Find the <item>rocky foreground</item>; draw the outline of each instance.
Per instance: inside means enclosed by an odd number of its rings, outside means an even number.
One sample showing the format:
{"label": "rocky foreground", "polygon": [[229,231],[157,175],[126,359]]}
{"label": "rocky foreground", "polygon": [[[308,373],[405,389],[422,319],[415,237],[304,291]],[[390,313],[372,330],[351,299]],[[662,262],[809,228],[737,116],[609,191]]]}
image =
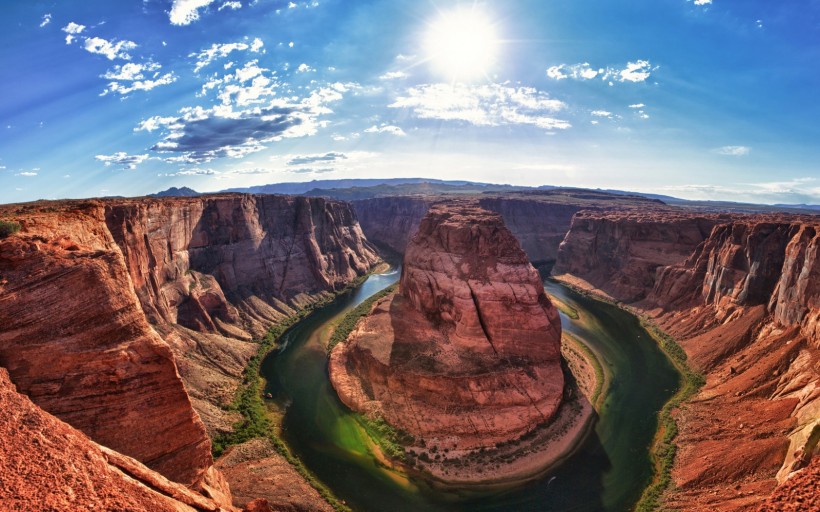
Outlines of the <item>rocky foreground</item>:
{"label": "rocky foreground", "polygon": [[564,385],[560,353],[561,328],[558,313],[545,294],[539,276],[499,215],[472,204],[459,203],[432,207],[407,247],[399,291],[377,302],[347,340],[332,351],[330,362],[330,378],[343,402],[356,411],[385,419],[388,423],[412,435],[418,445],[449,452],[453,456],[473,450],[492,448],[516,439],[553,419],[561,404]]}
{"label": "rocky foreground", "polygon": [[[379,258],[365,240],[348,204],[320,199],[232,194],[192,198],[65,201],[3,206],[0,215],[20,223],[22,230],[0,242],[0,366],[9,372],[8,396],[34,412],[5,417],[3,427],[9,429],[0,456],[6,470],[25,475],[26,460],[9,450],[33,435],[35,444],[54,425],[78,441],[71,448],[48,455],[54,460],[91,460],[88,470],[78,462],[78,480],[86,473],[107,483],[94,492],[131,497],[134,485],[115,490],[124,479],[116,476],[119,460],[137,468],[141,480],[167,480],[207,500],[210,505],[188,505],[200,510],[231,509],[232,501],[228,483],[214,466],[208,434],[230,431],[239,414],[229,409],[248,359],[258,351],[252,339],[263,334],[266,328],[364,275]],[[48,489],[57,509],[109,503],[98,497],[81,495],[72,482]],[[302,498],[283,488],[249,490],[244,484],[243,496],[268,496],[276,506],[299,509]],[[303,482],[300,476],[275,453],[265,453],[266,462],[280,465],[291,480]],[[0,485],[0,510],[23,491]],[[46,472],[30,481],[31,492],[50,486]],[[246,483],[249,479],[242,468],[231,466],[231,477]],[[31,493],[30,507],[14,505],[21,510],[41,510],[42,503]],[[145,505],[135,493],[133,510],[164,510]],[[58,441],[40,446],[37,453],[57,448]],[[0,482],[10,481],[11,475],[0,472]],[[27,432],[42,423],[41,434]],[[24,400],[11,393],[14,389],[28,397]],[[259,480],[262,488],[272,483]]]}

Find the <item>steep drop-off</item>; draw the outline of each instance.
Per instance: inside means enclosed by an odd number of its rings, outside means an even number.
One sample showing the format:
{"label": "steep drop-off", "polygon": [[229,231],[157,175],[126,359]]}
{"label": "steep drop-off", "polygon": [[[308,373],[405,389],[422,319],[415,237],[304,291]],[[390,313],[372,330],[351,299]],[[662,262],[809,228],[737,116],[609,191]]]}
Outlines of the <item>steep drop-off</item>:
{"label": "steep drop-off", "polygon": [[330,378],[342,401],[354,410],[385,419],[389,423],[409,433],[429,448],[434,446],[454,452],[485,448],[516,439],[551,419],[561,403],[564,383],[560,359],[560,320],[545,293],[539,276],[499,215],[470,204],[457,203],[433,207],[424,218],[406,250],[399,291],[377,302],[344,344],[338,345],[331,354]]}
{"label": "steep drop-off", "polygon": [[268,327],[309,304],[345,286],[368,271],[379,259],[365,238],[348,204],[318,198],[275,196],[223,195],[169,200],[149,200],[121,201],[106,206],[106,223],[125,256],[131,278],[147,318],[174,349],[182,377],[198,411],[211,432],[229,430],[236,417],[225,411],[223,407],[231,402],[242,371],[249,357],[256,353],[256,346],[248,341],[262,336]]}
{"label": "steep drop-off", "polygon": [[[518,240],[532,263],[551,265],[556,261],[560,244],[569,229],[574,215],[580,210],[600,210],[640,208],[645,211],[663,206],[657,201],[634,196],[626,196],[581,189],[555,189],[541,191],[476,195],[472,197],[482,208],[499,213],[507,227]],[[382,197],[352,201],[363,230],[368,239],[403,255],[411,237],[416,231],[422,218],[433,204],[452,202],[459,200],[454,196],[430,195],[426,196],[406,196]]]}
{"label": "steep drop-off", "polygon": [[[820,338],[817,331],[820,314],[820,264],[818,260],[818,223],[816,218],[756,216],[708,217],[674,214],[641,219],[629,214],[599,215],[592,213],[578,216],[561,247],[557,272],[574,284],[594,288],[624,302],[646,297],[633,305],[656,320],[660,328],[679,339],[693,367],[706,375],[706,384],[694,398],[677,412],[679,453],[672,475],[677,488],[667,496],[667,506],[689,510],[751,510],[793,471],[809,463],[818,448],[811,435],[820,421]],[[698,244],[697,236],[709,222],[714,225]],[[640,223],[652,229],[636,229]],[[687,245],[695,245],[686,256]]]}
{"label": "steep drop-off", "polygon": [[137,461],[94,442],[81,432],[47,413],[31,402],[29,398],[17,392],[4,368],[0,368],[0,483],[0,510],[25,512],[39,512],[45,510],[127,510],[137,512],[182,512],[232,510],[230,504],[220,503],[194,492],[181,484],[170,481]]}
{"label": "steep drop-off", "polygon": [[232,401],[246,363],[258,348],[250,339],[263,333],[266,327],[342,287],[366,272],[379,259],[364,239],[350,207],[342,203],[320,199],[223,195],[196,198],[70,201],[4,206],[0,214],[22,224],[22,231],[0,242],[0,366],[8,369],[12,383],[41,408],[85,433],[95,442],[138,460],[170,479],[230,503],[228,486],[213,466],[210,443],[198,409],[211,432],[230,429],[239,414],[224,410]]}
{"label": "steep drop-off", "polygon": [[104,209],[100,203],[91,202],[63,212],[38,212],[17,217],[25,227],[21,234],[0,241],[0,366],[7,368],[13,382],[40,407],[87,434],[95,441],[139,460],[173,480],[188,484],[196,483],[211,464],[210,446],[203,424],[193,410],[177,372],[171,350],[146,321],[129,279],[123,256],[105,226]]}

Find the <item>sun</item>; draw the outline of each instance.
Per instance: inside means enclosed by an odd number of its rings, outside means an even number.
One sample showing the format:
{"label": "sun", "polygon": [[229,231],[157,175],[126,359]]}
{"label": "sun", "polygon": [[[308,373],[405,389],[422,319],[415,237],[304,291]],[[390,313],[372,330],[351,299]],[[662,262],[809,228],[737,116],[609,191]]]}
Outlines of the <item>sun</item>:
{"label": "sun", "polygon": [[458,8],[448,12],[443,12],[429,25],[424,42],[426,56],[435,71],[454,81],[468,81],[488,75],[498,56],[499,42],[494,24],[486,13],[474,8]]}

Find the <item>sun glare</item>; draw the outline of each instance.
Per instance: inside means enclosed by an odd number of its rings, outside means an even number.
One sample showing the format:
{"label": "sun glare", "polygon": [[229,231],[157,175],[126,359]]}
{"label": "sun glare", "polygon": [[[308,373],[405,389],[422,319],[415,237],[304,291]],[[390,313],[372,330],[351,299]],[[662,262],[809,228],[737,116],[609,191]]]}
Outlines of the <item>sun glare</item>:
{"label": "sun glare", "polygon": [[486,76],[492,67],[498,55],[499,43],[494,25],[486,14],[474,8],[462,8],[441,13],[439,18],[431,23],[425,37],[425,48],[429,61],[436,72],[446,76],[452,80],[466,81]]}

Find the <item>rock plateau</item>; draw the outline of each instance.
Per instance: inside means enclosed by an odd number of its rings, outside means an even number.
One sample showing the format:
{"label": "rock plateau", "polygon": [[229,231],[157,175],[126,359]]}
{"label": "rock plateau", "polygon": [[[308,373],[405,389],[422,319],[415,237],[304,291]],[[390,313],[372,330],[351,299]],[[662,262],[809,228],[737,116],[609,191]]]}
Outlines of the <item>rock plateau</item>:
{"label": "rock plateau", "polygon": [[544,292],[540,278],[500,216],[467,202],[435,206],[427,213],[406,249],[399,291],[377,302],[346,341],[331,352],[330,378],[342,401],[354,410],[380,417],[429,445],[452,450],[469,450],[490,447],[520,437],[552,419],[561,403],[564,385],[560,353],[561,328],[558,314]]}

